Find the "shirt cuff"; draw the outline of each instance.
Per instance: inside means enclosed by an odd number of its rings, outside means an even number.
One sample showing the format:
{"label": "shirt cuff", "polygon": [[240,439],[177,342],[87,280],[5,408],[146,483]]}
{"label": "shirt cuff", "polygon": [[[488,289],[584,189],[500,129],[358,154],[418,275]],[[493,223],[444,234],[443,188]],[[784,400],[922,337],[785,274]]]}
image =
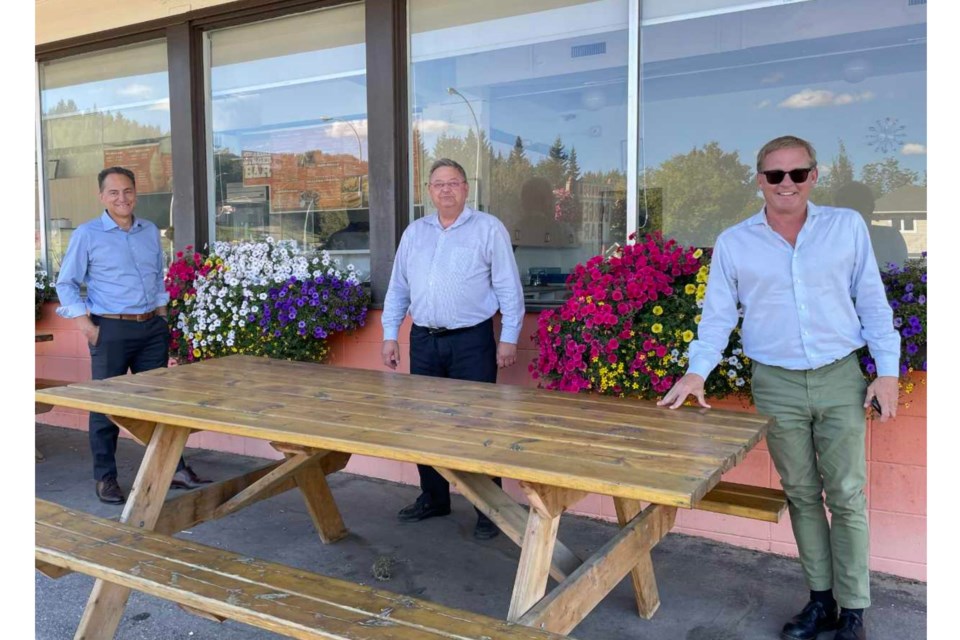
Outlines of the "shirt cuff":
{"label": "shirt cuff", "polygon": [[501,326],[500,342],[503,342],[511,344],[518,344],[520,329],[509,329]]}
{"label": "shirt cuff", "polygon": [[383,340],[385,341],[389,340],[398,341],[399,327],[383,327],[383,333],[384,335]]}
{"label": "shirt cuff", "polygon": [[876,359],[877,373],[878,376],[886,376],[899,377],[900,371],[899,363],[895,358],[887,357],[882,359]]}
{"label": "shirt cuff", "polygon": [[56,309],[56,314],[61,317],[70,319],[86,315],[87,313],[87,309],[85,303],[82,302],[70,305],[61,306]]}
{"label": "shirt cuff", "polygon": [[715,365],[711,366],[709,362],[699,359],[695,361],[691,361],[686,373],[690,374],[691,373],[699,375],[705,380],[706,380],[713,369]]}

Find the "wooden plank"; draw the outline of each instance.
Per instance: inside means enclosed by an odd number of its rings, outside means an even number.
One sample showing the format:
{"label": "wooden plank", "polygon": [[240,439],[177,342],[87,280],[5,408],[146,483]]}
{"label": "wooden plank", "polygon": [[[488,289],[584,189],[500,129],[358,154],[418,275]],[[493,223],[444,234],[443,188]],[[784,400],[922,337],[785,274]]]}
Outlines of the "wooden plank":
{"label": "wooden plank", "polygon": [[[305,501],[307,509],[313,521],[321,540],[326,545],[347,536],[348,532],[326,479],[323,469],[316,466],[312,466],[303,469],[295,475],[295,480]],[[293,456],[302,454],[289,454]]]}
{"label": "wooden plank", "polygon": [[57,579],[72,572],[70,569],[45,562],[36,559],[35,564],[36,569],[51,579]]}
{"label": "wooden plank", "polygon": [[198,617],[209,620],[214,622],[221,623],[226,620],[226,617],[218,615],[183,604],[177,604],[180,608],[189,613]]}
{"label": "wooden plank", "polygon": [[[213,483],[182,494],[165,502],[154,528],[156,532],[169,534],[192,528],[198,524],[212,519],[214,511],[225,502],[279,466],[281,462],[273,462],[262,467],[233,478]],[[271,491],[258,494],[258,501],[295,488],[295,482],[291,477],[286,483],[275,486]]]}
{"label": "wooden plank", "polygon": [[139,443],[146,447],[152,436],[157,422],[125,417],[108,415],[109,420],[119,427],[125,430]]}
{"label": "wooden plank", "polygon": [[[639,615],[645,619],[650,619],[660,606],[659,593],[649,551],[638,553],[638,561],[630,573]],[[642,505],[638,502],[614,498],[614,503],[620,527],[623,528],[642,512]]]}
{"label": "wooden plank", "polygon": [[584,492],[548,486],[536,483],[522,481],[518,484],[524,492],[531,507],[547,517],[558,516],[589,494]]}
{"label": "wooden plank", "polygon": [[[495,523],[505,535],[522,549],[526,527],[527,512],[487,476],[438,468],[438,472],[476,507]],[[549,574],[559,583],[582,564],[582,560],[559,540],[556,540]]]}
{"label": "wooden plank", "polygon": [[203,611],[294,637],[361,640],[481,640],[559,640],[559,636],[405,596],[246,557],[220,549],[144,531],[37,500],[36,553],[43,561],[53,562]]}
{"label": "wooden plank", "polygon": [[530,509],[529,515],[510,604],[507,619],[512,622],[516,621],[545,595],[553,551],[558,529],[560,516],[545,515],[536,509]]}
{"label": "wooden plank", "polygon": [[[115,412],[125,405],[123,412],[144,419],[152,418],[190,427],[269,440],[281,440],[313,447],[335,449],[347,452],[528,480],[545,484],[690,508],[719,480],[720,469],[706,477],[670,475],[650,472],[637,465],[628,465],[629,456],[604,462],[578,459],[573,462],[560,456],[539,457],[521,449],[491,450],[482,443],[472,444],[457,440],[444,440],[438,444],[427,438],[409,438],[409,432],[390,433],[367,427],[352,427],[343,420],[334,423],[321,414],[311,418],[275,417],[252,411],[238,411],[236,407],[218,408],[181,403],[174,399],[160,400],[106,391],[102,388],[86,390],[69,386],[60,393],[85,396],[72,401],[84,408],[99,410],[109,407]],[[57,403],[67,405],[71,402],[64,396]]]}
{"label": "wooden plank", "polygon": [[316,453],[306,453],[292,454],[284,462],[219,506],[215,508],[211,516],[212,519],[218,519],[235,512],[261,499],[259,494],[271,491],[288,479],[294,477],[296,473],[312,465],[316,465],[329,452],[319,449]]}
{"label": "wooden plank", "polygon": [[725,482],[721,482],[695,505],[695,509],[702,510],[743,517],[775,523],[779,522],[787,507],[787,498],[782,490]]}
{"label": "wooden plank", "polygon": [[[154,526],[163,506],[163,502],[188,437],[189,430],[162,424],[158,424],[147,447],[143,460],[120,518],[120,522],[129,523],[138,528],[149,530]],[[129,595],[129,588],[97,579],[75,636],[77,640],[84,638],[110,638],[114,636]]]}
{"label": "wooden plank", "polygon": [[672,524],[677,509],[660,505],[650,505],[629,523],[611,540],[599,550],[566,580],[537,603],[519,619],[519,623],[561,634],[569,633],[619,582],[622,578],[636,566],[637,558],[643,553],[647,553],[668,531]]}

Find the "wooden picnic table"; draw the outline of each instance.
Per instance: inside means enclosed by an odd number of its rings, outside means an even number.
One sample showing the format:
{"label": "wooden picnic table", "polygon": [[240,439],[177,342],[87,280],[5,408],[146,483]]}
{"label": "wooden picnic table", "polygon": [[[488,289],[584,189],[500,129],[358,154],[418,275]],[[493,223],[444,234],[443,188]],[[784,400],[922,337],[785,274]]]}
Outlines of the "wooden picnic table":
{"label": "wooden picnic table", "polygon": [[[251,357],[233,356],[165,369],[36,391],[36,401],[104,413],[148,447],[120,521],[160,532],[173,532],[231,513],[256,501],[297,486],[301,490],[322,541],[331,542],[347,534],[325,476],[344,467],[352,453],[433,466],[522,549],[507,620],[562,634],[569,633],[627,574],[631,574],[640,615],[650,618],[660,603],[649,550],[673,527],[677,508],[701,508],[775,520],[784,505],[774,489],[738,498],[737,485],[716,488],[723,473],[734,467],[763,436],[770,419],[735,411],[683,408],[672,411],[639,401]],[[200,489],[163,503],[188,435],[196,429],[268,440],[286,458],[249,474]],[[583,559],[556,539],[560,515],[590,492],[613,497],[621,530],[591,557]],[[76,637],[111,637],[125,605],[129,589],[97,580]],[[517,479],[530,505],[529,512],[493,483],[490,475]],[[559,584],[547,594],[548,576],[553,576]]]}

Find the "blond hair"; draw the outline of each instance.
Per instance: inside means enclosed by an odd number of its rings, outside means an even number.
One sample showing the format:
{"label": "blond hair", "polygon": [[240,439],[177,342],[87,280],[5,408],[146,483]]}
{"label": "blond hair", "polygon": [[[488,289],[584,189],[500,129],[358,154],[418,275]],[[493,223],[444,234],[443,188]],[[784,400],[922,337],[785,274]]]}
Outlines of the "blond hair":
{"label": "blond hair", "polygon": [[802,148],[806,150],[812,162],[811,168],[817,165],[815,149],[810,143],[799,137],[787,135],[776,138],[766,143],[759,151],[757,157],[757,173],[763,171],[763,161],[768,154],[779,150],[793,148]]}

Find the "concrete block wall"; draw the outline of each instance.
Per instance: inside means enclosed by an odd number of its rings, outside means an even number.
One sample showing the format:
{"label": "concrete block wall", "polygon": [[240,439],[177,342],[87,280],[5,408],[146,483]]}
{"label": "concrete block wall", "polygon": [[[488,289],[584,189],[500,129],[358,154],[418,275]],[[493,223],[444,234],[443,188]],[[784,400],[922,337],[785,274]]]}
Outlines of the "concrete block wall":
{"label": "concrete block wall", "polygon": [[[907,397],[894,422],[868,424],[867,435],[868,482],[867,493],[871,531],[871,569],[913,579],[926,581],[926,387],[918,377],[915,391]],[[675,530],[757,550],[792,556],[797,554],[788,515],[777,525],[717,514],[680,510]],[[54,334],[54,341],[36,344],[36,376],[75,381],[90,379],[88,350],[84,338],[65,321],[55,316],[53,304],[47,304],[36,331]],[[331,343],[330,363],[342,366],[382,370],[380,313],[372,310],[366,327],[356,332],[337,336]],[[779,479],[763,441],[737,467],[723,477],[727,481],[779,488]],[[191,436],[187,446],[205,448],[274,459],[281,457],[266,442],[211,433],[198,433]],[[415,465],[354,455],[346,470],[355,473],[415,485],[419,484]],[[531,337],[535,333],[537,314],[526,314],[515,366],[501,372],[497,383],[536,386],[527,369],[537,353]],[[616,521],[612,499],[590,494],[571,510],[577,514]],[[41,416],[45,424],[82,429],[87,429],[87,413],[57,408]],[[409,319],[399,333],[403,357],[399,371],[410,371],[405,349],[409,346]],[[746,402],[730,399],[713,403],[717,407],[753,411]],[[523,495],[516,483],[507,479],[504,489],[519,499]]]}

